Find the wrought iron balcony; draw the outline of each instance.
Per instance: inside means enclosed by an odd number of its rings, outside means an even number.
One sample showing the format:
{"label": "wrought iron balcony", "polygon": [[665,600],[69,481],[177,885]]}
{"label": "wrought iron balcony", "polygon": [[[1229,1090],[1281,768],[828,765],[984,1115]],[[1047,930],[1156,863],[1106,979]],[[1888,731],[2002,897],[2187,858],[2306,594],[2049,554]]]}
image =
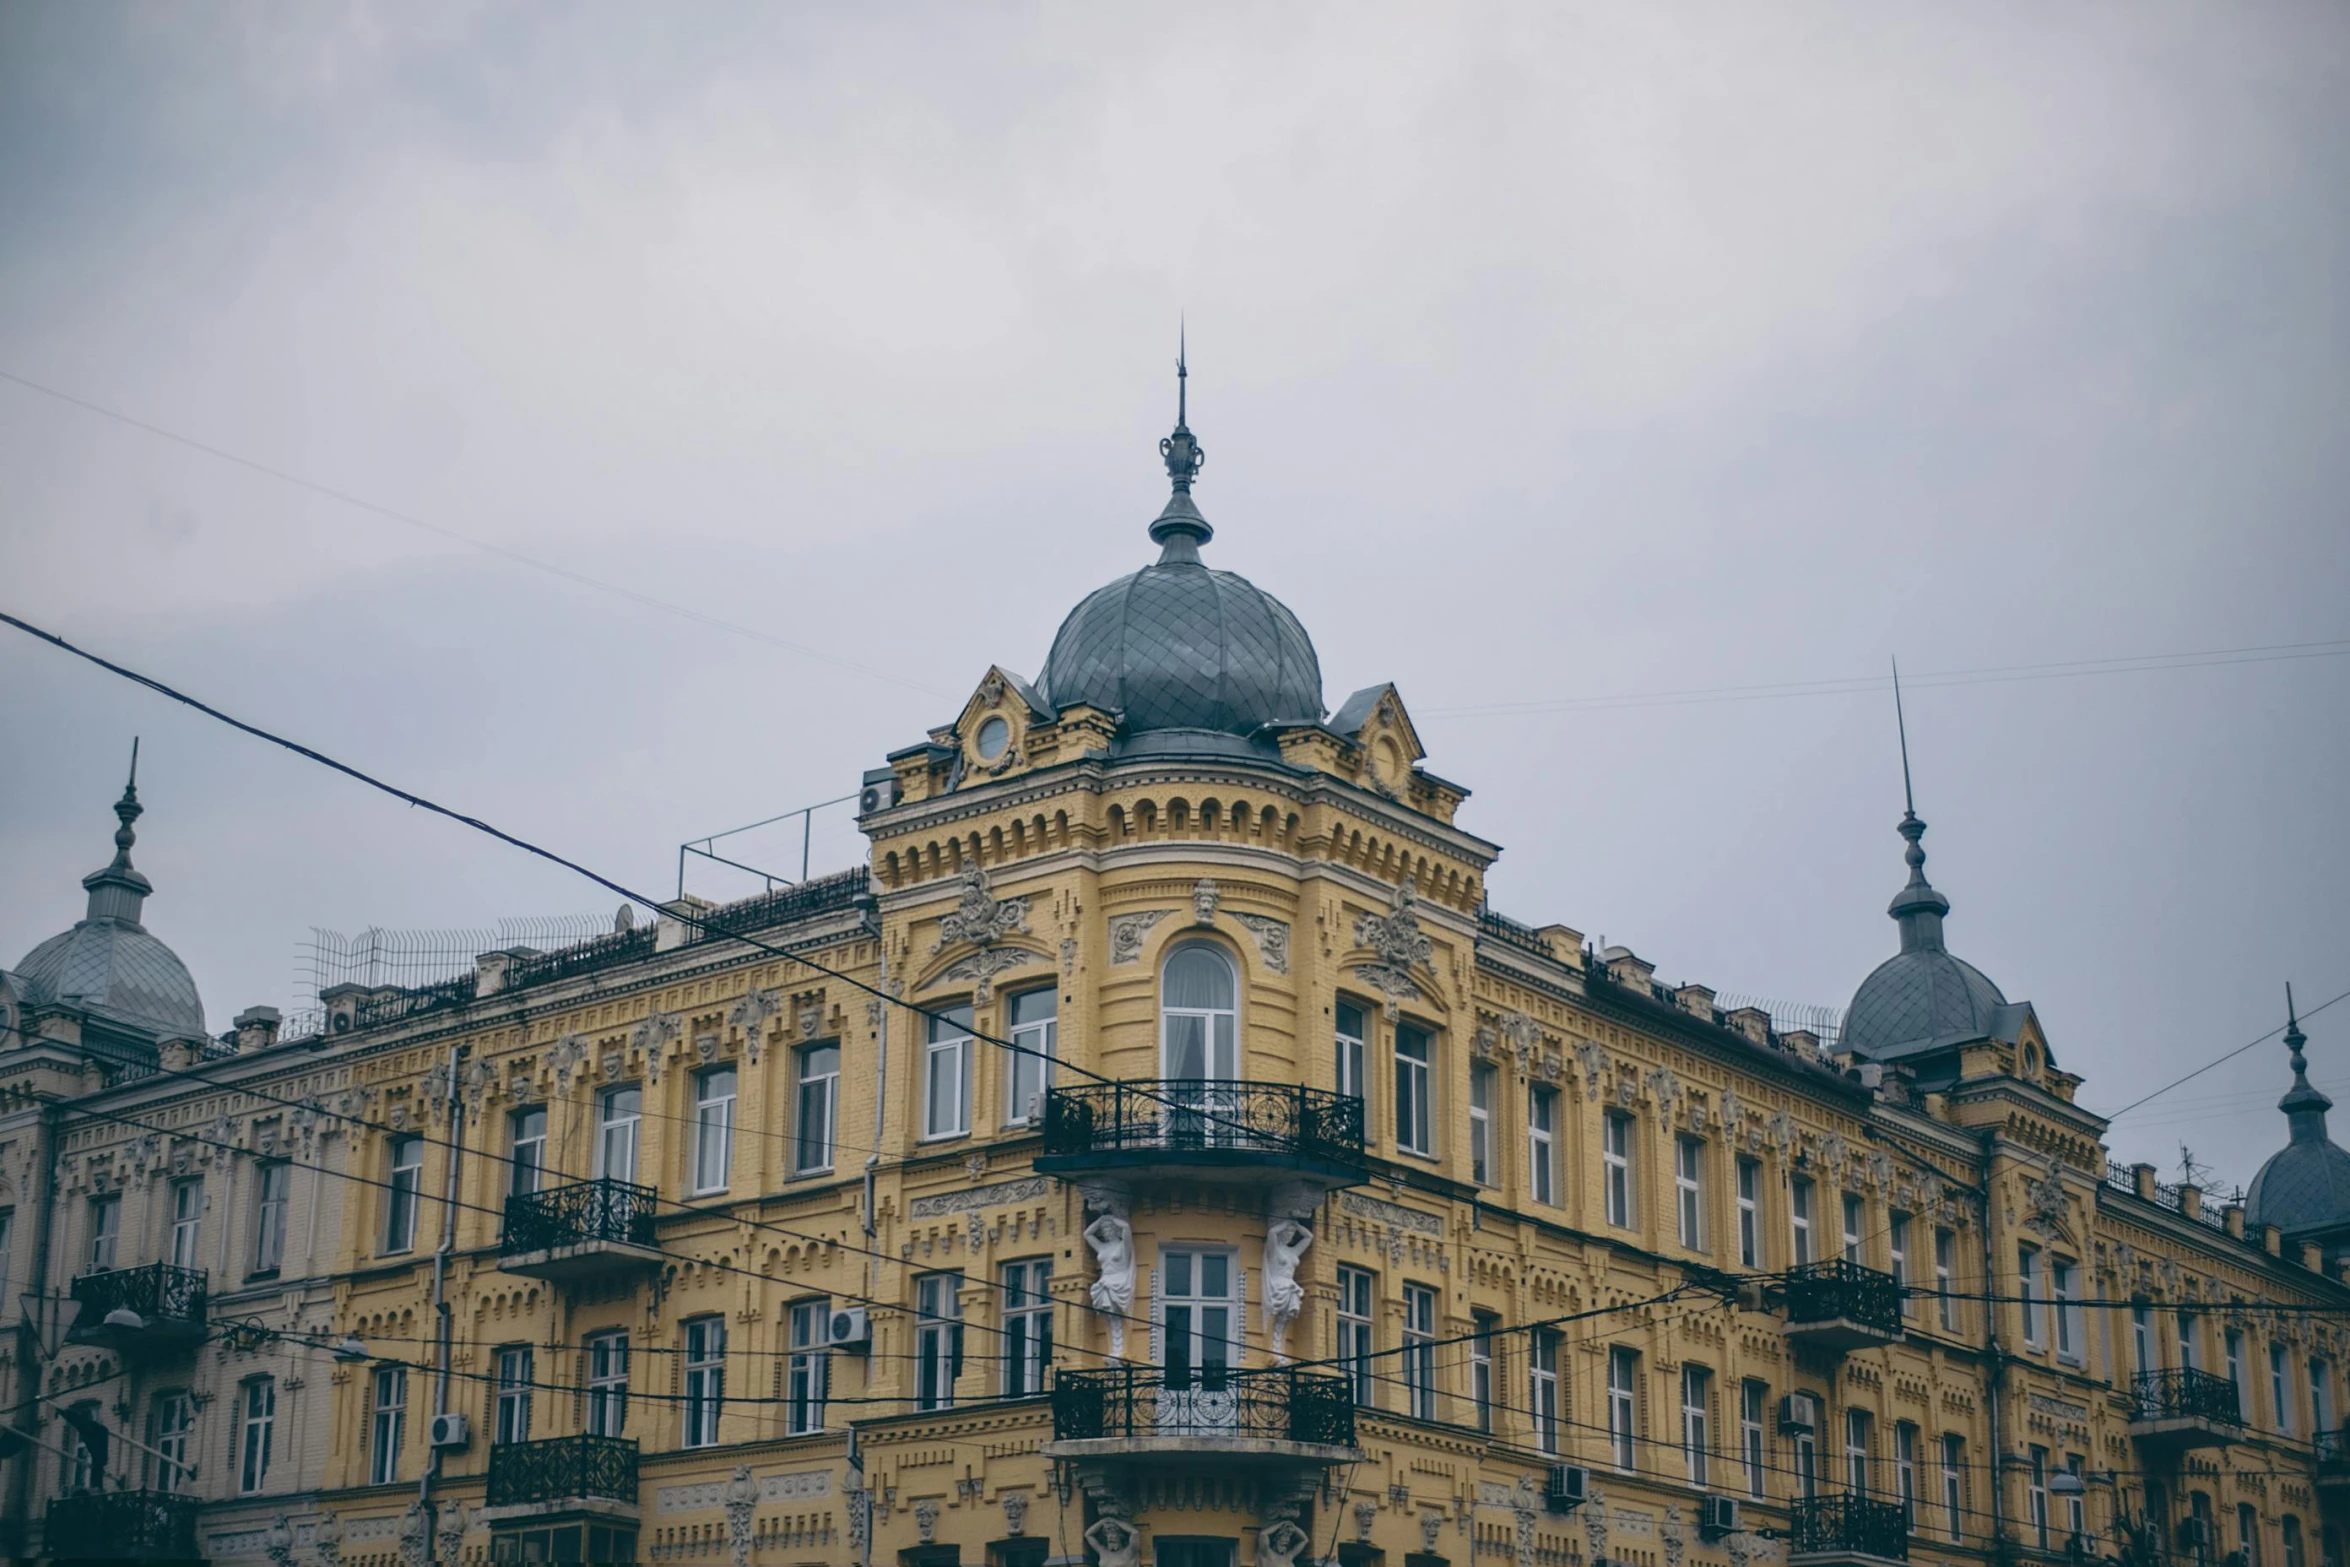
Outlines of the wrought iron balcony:
{"label": "wrought iron balcony", "polygon": [[658,1266],[662,1255],[654,1245],[654,1219],[659,1197],[653,1188],[602,1178],[507,1197],[499,1265],[504,1271],[561,1282],[625,1269]]}
{"label": "wrought iron balcony", "polygon": [[2179,1449],[2226,1445],[2241,1439],[2244,1425],[2240,1395],[2236,1385],[2224,1376],[2194,1368],[2169,1368],[2138,1372],[2132,1382],[2133,1405],[2129,1429],[2132,1437],[2150,1445]]}
{"label": "wrought iron balcony", "polygon": [[2313,1438],[2316,1480],[2321,1487],[2330,1488],[2350,1486],[2350,1425],[2318,1431]]}
{"label": "wrought iron balcony", "polygon": [[1364,1103],[1357,1097],[1291,1083],[1182,1079],[1091,1083],[1049,1090],[1043,1120],[1043,1152],[1034,1163],[1040,1171],[1069,1174],[1184,1166],[1194,1177],[1223,1170],[1238,1179],[1255,1179],[1267,1173],[1320,1177],[1339,1185],[1360,1180],[1364,1138]]}
{"label": "wrought iron balcony", "polygon": [[1345,1462],[1355,1451],[1355,1406],[1346,1377],[1287,1368],[1172,1370],[1141,1366],[1057,1371],[1051,1397],[1055,1443],[1064,1456],[1131,1456],[1160,1458],[1190,1453],[1240,1453],[1323,1462]]}
{"label": "wrought iron balcony", "polygon": [[1890,1343],[1902,1336],[1902,1288],[1892,1275],[1843,1259],[1798,1265],[1785,1275],[1786,1331],[1790,1338],[1812,1348],[1848,1350]]}
{"label": "wrought iron balcony", "polygon": [[45,1532],[47,1555],[59,1559],[147,1560],[188,1560],[198,1557],[196,1538],[197,1499],[186,1494],[145,1491],[81,1492],[56,1498],[48,1504]]}
{"label": "wrought iron balcony", "polygon": [[160,1262],[139,1266],[86,1273],[74,1281],[71,1292],[80,1309],[68,1336],[70,1343],[101,1344],[121,1350],[175,1348],[201,1339],[207,1323],[208,1281],[205,1271]]}
{"label": "wrought iron balcony", "polygon": [[1863,1495],[1843,1494],[1796,1498],[1790,1505],[1788,1560],[1824,1563],[1863,1558],[1899,1562],[1908,1560],[1909,1524],[1903,1507],[1898,1501],[1873,1499]]}
{"label": "wrought iron balcony", "polygon": [[598,1500],[634,1506],[638,1498],[638,1445],[634,1440],[581,1434],[491,1446],[484,1504],[491,1508],[566,1503]]}

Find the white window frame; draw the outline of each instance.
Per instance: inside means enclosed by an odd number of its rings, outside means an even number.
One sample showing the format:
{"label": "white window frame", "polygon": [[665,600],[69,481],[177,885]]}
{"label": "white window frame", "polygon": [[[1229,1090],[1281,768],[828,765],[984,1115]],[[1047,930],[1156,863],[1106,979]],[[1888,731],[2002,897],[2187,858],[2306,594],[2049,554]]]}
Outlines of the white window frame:
{"label": "white window frame", "polygon": [[1557,1199],[1556,1133],[1558,1098],[1556,1089],[1536,1085],[1528,1089],[1528,1194],[1531,1201],[1555,1207]]}
{"label": "white window frame", "polygon": [[1414,1418],[1431,1421],[1437,1418],[1436,1346],[1437,1292],[1430,1286],[1406,1281],[1403,1287],[1403,1314],[1401,1332],[1401,1360],[1407,1412]]}
{"label": "white window frame", "polygon": [[1004,1396],[1027,1397],[1044,1393],[1054,1353],[1054,1306],[1051,1290],[1052,1258],[1042,1257],[1009,1261],[1001,1269],[1003,1338]]}
{"label": "white window frame", "polygon": [[1537,1451],[1555,1456],[1560,1450],[1559,1377],[1560,1334],[1552,1329],[1536,1329],[1530,1334],[1529,1355],[1529,1412]]}
{"label": "white window frame", "polygon": [[205,1194],[204,1176],[199,1175],[181,1178],[171,1184],[172,1208],[168,1260],[175,1267],[194,1270],[201,1268],[201,1244]]}
{"label": "white window frame", "polygon": [[2291,1374],[2289,1356],[2283,1343],[2272,1342],[2269,1353],[2272,1403],[2277,1429],[2280,1435],[2290,1437],[2295,1436],[2294,1403],[2290,1384]]}
{"label": "white window frame", "polygon": [[585,1421],[588,1434],[616,1438],[625,1434],[628,1412],[630,1364],[630,1334],[625,1330],[606,1330],[588,1334],[584,1342],[586,1366],[586,1398]]}
{"label": "white window frame", "polygon": [[[1333,1032],[1336,1088],[1340,1094],[1367,1100],[1367,1070],[1368,1009],[1342,998],[1335,1005]],[[1351,1013],[1354,1028],[1349,1032],[1348,1021]]]}
{"label": "white window frame", "polygon": [[155,1451],[147,1456],[152,1488],[166,1493],[180,1491],[192,1478],[192,1466],[189,1461],[195,1411],[193,1397],[183,1389],[157,1394],[151,1407],[148,1445]]}
{"label": "white window frame", "polygon": [[1498,1071],[1490,1062],[1472,1062],[1470,1069],[1468,1117],[1469,1121],[1469,1153],[1471,1180],[1482,1187],[1497,1185],[1493,1154],[1492,1108],[1498,1081]]}
{"label": "white window frame", "polygon": [[1845,1480],[1847,1491],[1856,1496],[1873,1495],[1870,1448],[1872,1417],[1870,1411],[1848,1406],[1845,1412]]}
{"label": "white window frame", "polygon": [[1681,1247],[1691,1251],[1705,1251],[1703,1160],[1705,1145],[1701,1139],[1684,1135],[1676,1138],[1675,1184],[1678,1237]]}
{"label": "white window frame", "polygon": [[1369,1270],[1341,1264],[1336,1271],[1337,1294],[1336,1323],[1337,1337],[1336,1358],[1359,1406],[1372,1407],[1377,1403],[1374,1374],[1376,1291],[1376,1275]]}
{"label": "white window frame", "polygon": [[1742,1267],[1756,1269],[1763,1267],[1761,1200],[1762,1167],[1760,1161],[1749,1156],[1738,1156],[1735,1167],[1739,1262]]}
{"label": "white window frame", "polygon": [[1815,1184],[1810,1178],[1798,1176],[1790,1180],[1790,1208],[1791,1262],[1799,1267],[1813,1262],[1813,1235]]}
{"label": "white window frame", "polygon": [[1494,1338],[1499,1329],[1498,1317],[1481,1312],[1474,1314],[1470,1351],[1471,1393],[1476,1429],[1489,1435],[1494,1430],[1495,1374]]}
{"label": "white window frame", "polygon": [[386,1198],[385,1254],[397,1254],[413,1251],[422,1199],[421,1184],[424,1138],[417,1133],[393,1136],[389,1148],[389,1177]]}
{"label": "white window frame", "polygon": [[725,1192],[729,1185],[739,1078],[733,1063],[708,1066],[693,1074],[694,1111],[691,1194],[699,1196]]}
{"label": "white window frame", "polygon": [[2081,1364],[2084,1350],[2083,1340],[2082,1307],[2076,1297],[2077,1270],[2075,1264],[2067,1259],[2050,1257],[2049,1274],[2056,1356],[2061,1361],[2076,1365]]}
{"label": "white window frame", "polygon": [[371,1485],[397,1484],[404,1445],[407,1380],[405,1367],[377,1367],[371,1380],[369,1473]]}
{"label": "white window frame", "polygon": [[2029,1462],[2026,1476],[2027,1486],[2027,1518],[2033,1530],[2036,1548],[2044,1551],[2049,1548],[2050,1525],[2048,1484],[2049,1452],[2044,1446],[2034,1444],[2029,1447]]}
{"label": "white window frame", "polygon": [[1413,1023],[1399,1023],[1394,1030],[1393,1061],[1397,1147],[1400,1152],[1431,1158],[1436,1155],[1433,1080],[1437,1049],[1434,1033]]}
{"label": "white window frame", "polygon": [[936,1141],[969,1135],[971,1128],[971,1075],[973,1048],[973,1023],[971,1009],[965,1004],[937,1008],[926,1020],[921,1079],[922,1115],[921,1141]]}
{"label": "white window frame", "polygon": [[89,1272],[113,1271],[117,1266],[122,1200],[119,1193],[110,1193],[92,1198],[87,1210],[89,1218]]}
{"label": "white window frame", "polygon": [[2038,1249],[2027,1245],[2018,1245],[2018,1292],[2023,1341],[2026,1347],[2036,1350],[2045,1348],[2045,1329],[2043,1323]]}
{"label": "white window frame", "polygon": [[789,1344],[786,1379],[785,1435],[808,1435],[825,1429],[830,1360],[829,1329],[832,1307],[827,1296],[793,1302],[789,1309]]}
{"label": "white window frame", "polygon": [[1636,1464],[1638,1355],[1636,1351],[1624,1346],[1611,1346],[1608,1351],[1607,1370],[1607,1431],[1610,1457],[1616,1468],[1625,1473],[1633,1472]]}
{"label": "white window frame", "polygon": [[509,1445],[530,1441],[534,1399],[535,1359],[533,1348],[527,1344],[511,1344],[498,1347],[495,1360],[496,1373],[492,1445]]}
{"label": "white window frame", "polygon": [[1914,1305],[1908,1292],[1911,1219],[1906,1213],[1896,1213],[1889,1216],[1887,1229],[1889,1271],[1899,1289],[1900,1313],[1906,1319],[1914,1314]]}
{"label": "white window frame", "polygon": [[717,1446],[721,1431],[725,1392],[726,1322],[722,1315],[712,1314],[689,1318],[682,1322],[684,1397],[681,1413],[681,1449]]}
{"label": "white window frame", "polygon": [[594,1153],[594,1176],[635,1185],[641,1169],[641,1135],[643,1115],[643,1097],[641,1085],[619,1085],[602,1090],[597,1097],[597,1136]]}
{"label": "white window frame", "polygon": [[239,1387],[239,1461],[238,1494],[253,1495],[265,1490],[273,1455],[277,1389],[274,1377],[262,1376],[247,1379]]}
{"label": "white window frame", "polygon": [[1842,1229],[1842,1255],[1845,1261],[1858,1265],[1865,1263],[1865,1202],[1858,1193],[1845,1193],[1841,1205]]}
{"label": "white window frame", "polygon": [[2248,1399],[2243,1376],[2243,1359],[2244,1343],[2242,1331],[2230,1327],[2223,1335],[2223,1352],[2227,1378],[2235,1395],[2237,1415],[2240,1420],[2248,1415]]}
{"label": "white window frame", "polygon": [[[1026,988],[1007,997],[1005,1005],[1009,1042],[1017,1048],[1006,1053],[1004,1126],[1017,1128],[1041,1124],[1046,1096],[1052,1086],[1057,1058],[1058,989],[1052,985]],[[1043,1016],[1023,1015],[1023,1009],[1041,1001],[1048,1008]]]}
{"label": "white window frame", "polygon": [[[293,1165],[283,1160],[267,1160],[255,1165],[255,1217],[253,1271],[256,1275],[275,1274],[283,1267],[290,1211],[290,1190]],[[0,1247],[0,1264],[4,1264],[5,1250]]]}
{"label": "white window frame", "polygon": [[1610,1111],[1603,1115],[1602,1133],[1603,1197],[1605,1219],[1611,1226],[1628,1229],[1633,1226],[1634,1203],[1633,1138],[1633,1118],[1626,1112]]}
{"label": "white window frame", "polygon": [[916,1409],[922,1411],[953,1409],[963,1358],[963,1329],[960,1294],[964,1276],[957,1270],[923,1274],[916,1278]]}
{"label": "white window frame", "polygon": [[1711,1373],[1707,1368],[1684,1362],[1681,1379],[1681,1424],[1687,1479],[1692,1486],[1703,1489],[1710,1484],[1710,1407]]}
{"label": "white window frame", "polygon": [[515,1109],[508,1117],[509,1148],[509,1194],[526,1195],[539,1191],[545,1183],[548,1112],[542,1103]]}
{"label": "white window frame", "polygon": [[[793,1169],[796,1175],[821,1174],[834,1168],[841,1050],[838,1040],[807,1042],[793,1049],[794,1105]],[[829,1070],[813,1070],[824,1054],[829,1052]]]}
{"label": "white window frame", "polygon": [[1935,1270],[1939,1323],[1943,1331],[1953,1333],[1959,1331],[1958,1306],[1955,1291],[1955,1233],[1947,1228],[1937,1228],[1935,1232]]}
{"label": "white window frame", "polygon": [[2322,1357],[2311,1357],[2306,1364],[2313,1420],[2312,1431],[2314,1437],[2333,1431],[2332,1406],[2329,1363]]}
{"label": "white window frame", "polygon": [[1741,1455],[1746,1474],[1748,1495],[1757,1500],[1766,1499],[1768,1492],[1767,1416],[1769,1397],[1768,1385],[1764,1381],[1749,1378],[1741,1383],[1740,1420]]}
{"label": "white window frame", "polygon": [[1896,1496],[1903,1509],[1906,1527],[1913,1532],[1918,1526],[1917,1455],[1918,1427],[1908,1421],[1897,1421],[1895,1427],[1894,1459]]}
{"label": "white window frame", "polygon": [[1952,1542],[1963,1541],[1964,1512],[1963,1439],[1958,1433],[1946,1433],[1940,1438],[1941,1488],[1947,1535]]}

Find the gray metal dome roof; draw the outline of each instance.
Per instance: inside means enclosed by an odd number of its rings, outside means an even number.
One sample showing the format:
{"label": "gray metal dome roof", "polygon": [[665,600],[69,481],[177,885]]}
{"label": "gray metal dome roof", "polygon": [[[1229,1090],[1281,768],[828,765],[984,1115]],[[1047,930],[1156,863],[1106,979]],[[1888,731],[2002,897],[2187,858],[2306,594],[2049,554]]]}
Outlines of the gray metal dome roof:
{"label": "gray metal dome roof", "polygon": [[2329,1139],[2326,1118],[2332,1102],[2306,1080],[2305,1036],[2299,1028],[2288,991],[2288,1029],[2286,1035],[2294,1081],[2278,1105],[2288,1118],[2290,1139],[2286,1147],[2271,1157],[2256,1175],[2246,1194],[2246,1221],[2251,1226],[2274,1225],[2293,1236],[2350,1229],[2350,1154]]}
{"label": "gray metal dome roof", "polygon": [[2009,1004],[1997,985],[1971,965],[1946,951],[1941,924],[1950,904],[1924,877],[1922,839],[1926,824],[1910,810],[1897,829],[1908,842],[1909,881],[1887,909],[1901,929],[1901,951],[1878,966],[1856,991],[1839,1038],[1842,1045],[1872,1059],[1908,1054],[1942,1043],[1987,1036],[1993,1030],[1999,1011]]}
{"label": "gray metal dome roof", "polygon": [[1189,496],[1191,483],[1205,457],[1180,414],[1175,432],[1161,443],[1174,490],[1149,535],[1164,547],[1159,561],[1090,594],[1066,618],[1054,640],[1040,679],[1045,699],[1057,708],[1083,703],[1121,714],[1120,751],[1234,751],[1267,723],[1319,721],[1323,714],[1319,661],[1304,627],[1286,606],[1239,575],[1207,568],[1198,552],[1214,533]]}
{"label": "gray metal dome roof", "polygon": [[191,974],[173,951],[144,928],[139,919],[152,884],[132,866],[133,824],[142,812],[135,790],[136,751],[134,746],[132,779],[114,808],[119,820],[113,862],[82,880],[89,895],[85,918],[70,929],[39,943],[16,968],[27,1006],[66,1006],[103,1020],[161,1038],[205,1038],[205,1015]]}

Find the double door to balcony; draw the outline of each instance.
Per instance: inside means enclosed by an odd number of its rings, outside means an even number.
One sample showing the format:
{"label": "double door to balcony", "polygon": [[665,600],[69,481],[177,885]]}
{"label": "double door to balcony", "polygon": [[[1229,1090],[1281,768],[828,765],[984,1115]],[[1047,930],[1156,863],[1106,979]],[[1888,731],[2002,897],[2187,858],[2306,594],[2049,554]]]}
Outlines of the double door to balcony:
{"label": "double door to balcony", "polygon": [[1160,1432],[1167,1435],[1215,1435],[1240,1429],[1240,1389],[1234,1378],[1243,1305],[1240,1295],[1240,1273],[1232,1252],[1207,1248],[1167,1248],[1161,1251],[1157,1300],[1163,1367],[1157,1415]]}

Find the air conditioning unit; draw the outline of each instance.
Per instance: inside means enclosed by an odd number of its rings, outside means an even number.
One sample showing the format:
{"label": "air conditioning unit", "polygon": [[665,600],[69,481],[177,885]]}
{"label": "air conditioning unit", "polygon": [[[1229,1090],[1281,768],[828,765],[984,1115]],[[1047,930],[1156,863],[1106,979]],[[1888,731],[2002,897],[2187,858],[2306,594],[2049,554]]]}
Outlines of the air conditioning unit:
{"label": "air conditioning unit", "polygon": [[858,1351],[870,1349],[871,1333],[868,1311],[864,1306],[840,1308],[829,1313],[826,1344],[831,1348]]}
{"label": "air conditioning unit", "polygon": [[1818,1426],[1818,1401],[1814,1395],[1798,1392],[1785,1395],[1780,1402],[1778,1418],[1779,1428],[1782,1433],[1812,1434]]}
{"label": "air conditioning unit", "polygon": [[1546,1491],[1546,1505],[1553,1513],[1568,1513],[1585,1502],[1588,1496],[1589,1472],[1585,1467],[1574,1465],[1561,1465],[1550,1468]]}
{"label": "air conditioning unit", "polygon": [[469,1417],[463,1412],[447,1412],[433,1416],[429,1429],[429,1445],[436,1449],[462,1449],[470,1443]]}
{"label": "air conditioning unit", "polygon": [[1699,1521],[1701,1539],[1712,1541],[1737,1532],[1740,1528],[1740,1510],[1738,1501],[1731,1497],[1708,1495],[1700,1498]]}
{"label": "air conditioning unit", "polygon": [[898,803],[898,783],[893,769],[882,768],[864,772],[859,800],[859,815],[868,815],[891,808]]}

